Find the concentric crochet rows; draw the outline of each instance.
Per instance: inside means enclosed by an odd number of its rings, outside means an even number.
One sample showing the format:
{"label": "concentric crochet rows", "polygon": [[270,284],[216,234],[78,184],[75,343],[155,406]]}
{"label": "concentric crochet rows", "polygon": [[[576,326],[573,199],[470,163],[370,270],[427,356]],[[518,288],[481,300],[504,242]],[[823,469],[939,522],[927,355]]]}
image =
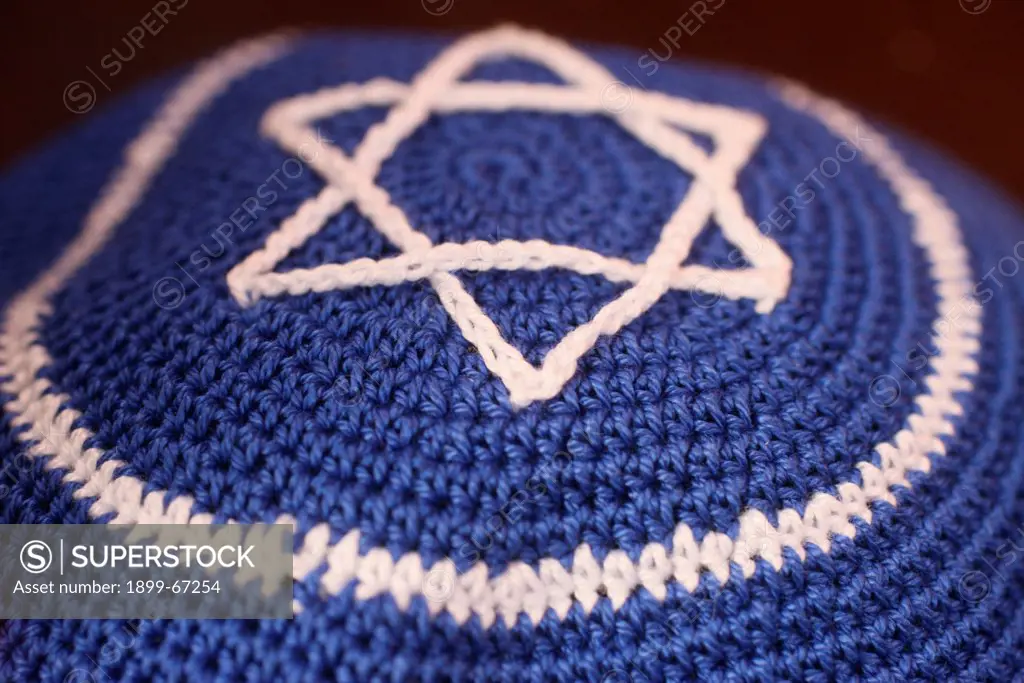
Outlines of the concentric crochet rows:
{"label": "concentric crochet rows", "polygon": [[[810,543],[801,560],[792,545],[783,548],[780,572],[761,562],[746,580],[734,572],[720,589],[713,575],[705,576],[692,595],[684,585],[669,581],[663,602],[642,589],[616,611],[611,600],[598,600],[589,614],[575,607],[562,619],[552,610],[536,627],[525,617],[508,629],[500,619],[487,631],[473,618],[459,628],[448,615],[430,616],[431,602],[411,600],[403,612],[388,595],[367,600],[357,597],[362,578],[331,600],[316,600],[322,575],[315,570],[299,588],[308,610],[293,622],[171,623],[11,622],[3,626],[0,668],[11,680],[64,680],[73,671],[99,679],[147,680],[157,676],[185,679],[340,680],[687,680],[855,679],[876,680],[1012,680],[1022,666],[1024,619],[1019,586],[1024,582],[1024,562],[1006,562],[1006,539],[1016,540],[1024,518],[1020,489],[1022,433],[1021,295],[1019,283],[1006,283],[984,309],[985,323],[974,390],[957,395],[956,437],[943,439],[952,457],[937,459],[929,476],[904,472],[914,488],[889,491],[901,506],[872,503],[872,524],[853,518],[856,538],[834,537],[828,555]],[[5,520],[84,519],[88,499],[72,498],[63,471],[44,472],[41,458],[0,504]],[[1014,212],[962,173],[919,151],[913,164],[942,180],[941,190],[957,210],[962,225],[993,231],[997,224],[1019,228]],[[972,238],[977,273],[983,273],[1003,255],[995,231]],[[838,356],[832,340],[804,361],[852,363],[851,356]],[[847,302],[822,314],[863,318],[856,297],[828,297]],[[893,344],[901,355],[918,342],[913,326],[904,326]],[[986,578],[987,593],[972,597],[963,578]],[[962,326],[963,313],[953,308],[941,320]],[[380,585],[367,568],[358,568],[368,586]],[[69,435],[75,425],[59,421],[58,434]],[[47,418],[60,411],[60,401],[47,403]],[[863,333],[848,345],[863,350]],[[90,472],[85,464],[68,481]],[[713,538],[696,524],[701,539]],[[597,548],[598,563],[609,555]],[[842,222],[842,212],[828,216]]]}
{"label": "concentric crochet rows", "polygon": [[[906,472],[928,470],[928,453],[943,451],[939,436],[952,432],[949,417],[959,410],[953,392],[969,389],[978,329],[978,312],[969,307],[950,334],[937,334],[934,373],[926,381],[927,391],[916,399],[918,413],[891,443],[878,446],[879,466],[864,462],[858,465],[863,484],[846,483],[839,486],[839,496],[815,493],[803,512],[791,509],[778,512],[774,523],[755,508],[742,513],[736,538],[717,532],[706,533],[699,547],[686,523],[676,529],[670,549],[658,543],[647,544],[636,565],[626,552],[613,549],[599,566],[586,543],[575,552],[571,572],[554,559],[540,560],[538,571],[521,562],[512,562],[502,574],[489,580],[486,564],[455,578],[459,570],[449,562],[437,564],[429,572],[415,551],[393,562],[390,551],[381,548],[359,555],[358,531],[349,533],[341,542],[330,545],[330,527],[323,523],[309,531],[295,564],[298,580],[327,562],[321,582],[327,592],[336,593],[354,579],[359,585],[356,594],[364,599],[388,591],[403,605],[411,595],[429,591],[429,576],[442,585],[435,601],[463,623],[474,611],[486,626],[493,622],[495,611],[511,623],[523,611],[537,622],[549,606],[564,618],[574,599],[590,611],[600,595],[607,594],[617,608],[640,586],[663,599],[666,581],[674,579],[693,591],[701,572],[709,569],[720,581],[727,581],[732,561],[749,577],[760,557],[779,569],[786,546],[803,556],[805,543],[829,549],[831,536],[853,536],[852,517],[871,520],[870,501],[896,502],[889,490],[893,485],[907,485]],[[71,467],[70,480],[86,483],[75,495],[98,498],[92,507],[95,517],[115,513],[114,521],[212,521],[211,513],[194,514],[192,497],[178,495],[165,510],[165,491],[151,491],[142,502],[143,482],[129,476],[115,477],[115,460],[98,466],[100,451],[83,448],[90,433],[73,425],[79,413],[61,407],[66,397],[44,394],[49,384],[35,376],[47,362],[45,352],[33,341],[41,303],[61,278],[52,274],[13,307],[5,345],[12,382],[5,387],[18,398],[11,404],[17,423],[30,426],[21,436],[26,441],[42,440],[32,448],[37,455],[57,455],[52,464]],[[890,182],[909,214],[915,218],[915,237],[929,256],[938,287],[940,320],[963,307],[970,293],[965,253],[958,243],[954,217],[937,197],[903,165],[878,134],[869,133],[863,150]],[[128,191],[113,191],[93,215],[94,227],[56,270],[68,273],[116,224],[169,148],[167,133],[158,128],[133,149],[159,145],[163,153],[138,152],[128,157],[151,171],[125,173],[136,181]],[[822,117],[842,137],[855,138],[859,123],[836,105],[818,102],[800,88],[787,87],[786,96],[794,104]],[[181,90],[186,100],[201,101],[194,91],[212,93],[230,77],[236,60],[227,60],[229,68],[212,76],[203,73]],[[184,129],[173,114],[167,117],[171,131]],[[267,57],[257,53],[257,62]]]}
{"label": "concentric crochet rows", "polygon": [[[264,130],[296,155],[314,136],[307,123],[330,113],[389,103],[395,105],[383,122],[371,128],[351,159],[332,146],[308,160],[333,186],[305,205],[268,240],[268,245],[231,271],[227,277],[235,298],[244,303],[263,293],[258,285],[265,274],[351,200],[390,242],[409,254],[421,254],[432,246],[429,238],[410,224],[405,214],[373,180],[383,160],[391,156],[400,142],[427,121],[432,111],[477,111],[550,110],[574,113],[605,113],[647,146],[699,178],[666,222],[636,284],[597,310],[593,317],[557,342],[538,369],[529,364],[451,273],[435,271],[425,274],[463,335],[474,345],[489,370],[500,377],[517,408],[554,397],[575,373],[579,360],[603,336],[612,336],[650,308],[671,286],[672,275],[689,253],[693,241],[713,214],[752,267],[744,274],[760,276],[756,285],[736,276],[733,288],[758,301],[759,312],[769,312],[788,289],[791,263],[777,245],[760,234],[744,211],[733,181],[737,170],[748,158],[764,128],[760,119],[729,109],[708,107],[656,95],[638,95],[635,106],[622,114],[607,111],[601,90],[614,80],[608,72],[578,52],[538,34],[514,29],[497,29],[458,41],[428,64],[410,87],[380,79],[361,86],[347,86],[275,105],[263,121]],[[568,83],[558,86],[511,83],[456,83],[477,63],[497,57],[530,57],[560,74]],[[333,271],[317,268],[311,273],[277,274],[275,283],[291,277],[288,293],[321,292],[338,283]],[[714,134],[717,149],[709,156],[675,127],[689,125]],[[721,279],[735,278],[736,273],[722,272]]]}
{"label": "concentric crochet rows", "polygon": [[[122,473],[195,500],[195,510],[244,520],[293,513],[304,531],[327,519],[338,536],[358,527],[364,551],[385,546],[396,556],[417,551],[429,567],[447,554],[463,564],[487,536],[489,520],[562,448],[573,460],[517,524],[494,536],[485,560],[495,575],[517,559],[535,566],[544,556],[568,560],[586,542],[599,560],[618,547],[636,561],[650,542],[669,544],[680,520],[700,539],[711,533],[735,534],[738,516],[751,506],[770,517],[780,508],[802,509],[813,494],[859,476],[856,465],[903,426],[924,371],[910,368],[905,400],[889,408],[873,405],[868,388],[890,354],[930,338],[934,294],[920,250],[910,243],[908,222],[871,166],[852,163],[792,229],[773,232],[799,260],[791,296],[771,316],[760,316],[746,303],[724,302],[703,310],[685,293],[667,297],[623,332],[599,344],[564,393],[537,411],[511,411],[505,393],[440,310],[411,286],[288,298],[240,310],[223,286],[227,271],[321,185],[310,178],[277,202],[280,210],[197,276],[203,284],[175,311],[159,311],[149,288],[224,218],[281,162],[273,142],[253,147],[256,126],[278,94],[260,97],[256,87],[314,68],[316,54],[266,69],[213,104],[110,244],[55,299],[41,339],[54,361],[44,375],[65,392],[95,438],[85,444],[126,463]],[[571,327],[586,321],[610,290],[583,277],[546,273],[461,275],[469,289],[517,347],[546,350]],[[757,105],[772,113],[772,137],[740,187],[752,215],[765,216],[784,186],[837,144],[826,130],[801,130],[804,118],[773,99]],[[401,190],[407,153],[423,158],[447,129],[444,116],[422,132],[382,175],[384,185],[421,222],[435,226],[444,219],[431,201]],[[344,261],[378,233],[344,216],[315,248],[295,258],[299,267],[331,249]],[[711,224],[694,256],[697,262],[713,267],[729,258],[731,249]],[[606,140],[616,135],[616,126],[568,116],[558,127]],[[210,159],[248,158],[258,152],[270,157],[266,168],[244,164],[223,176]],[[634,164],[620,162],[625,197],[647,181]],[[538,229],[550,241],[561,241],[560,225],[516,223],[510,229]],[[455,238],[471,219],[456,212],[447,226]],[[642,170],[672,171],[652,154]],[[615,149],[639,157],[627,137]],[[502,117],[494,123],[514,127],[523,119]],[[486,147],[488,135],[462,143]]]}

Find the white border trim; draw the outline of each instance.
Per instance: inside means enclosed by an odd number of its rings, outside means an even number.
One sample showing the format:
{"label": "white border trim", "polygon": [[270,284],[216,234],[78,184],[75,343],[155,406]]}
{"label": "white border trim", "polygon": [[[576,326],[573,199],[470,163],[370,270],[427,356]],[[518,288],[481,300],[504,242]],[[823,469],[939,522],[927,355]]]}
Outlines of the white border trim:
{"label": "white border trim", "polygon": [[[746,577],[753,573],[758,558],[779,569],[787,546],[804,558],[807,543],[828,552],[833,536],[854,537],[853,517],[871,522],[870,502],[896,503],[891,487],[909,487],[907,473],[930,470],[929,454],[945,454],[940,437],[954,434],[954,420],[962,411],[953,393],[972,391],[981,326],[981,307],[961,305],[971,299],[971,274],[954,213],[923,179],[913,172],[884,138],[851,112],[794,84],[782,85],[780,94],[789,105],[820,120],[839,137],[854,138],[859,127],[870,135],[861,147],[865,157],[889,184],[912,221],[912,239],[925,253],[938,295],[938,317],[933,326],[936,353],[931,359],[924,392],[915,399],[915,412],[893,440],[875,447],[881,465],[859,463],[862,485],[850,481],[839,486],[838,496],[816,493],[801,516],[795,509],[779,510],[777,527],[754,509],[741,514],[737,538],[710,532],[698,544],[687,524],[678,525],[670,545],[648,544],[636,564],[621,550],[611,551],[600,565],[586,545],[577,548],[569,571],[555,558],[541,559],[538,570],[514,561],[504,573],[492,578],[483,562],[461,576],[447,560],[427,569],[416,552],[394,560],[384,547],[359,555],[359,531],[351,530],[337,543],[330,543],[330,529],[324,522],[309,529],[293,562],[297,581],[327,564],[320,582],[323,595],[335,595],[354,581],[359,600],[387,593],[404,609],[416,595],[425,595],[432,612],[446,611],[461,625],[474,616],[487,628],[500,617],[509,625],[525,614],[535,624],[550,609],[562,619],[576,602],[588,613],[604,593],[617,609],[641,586],[658,599],[665,599],[668,583],[675,580],[692,592],[704,571],[727,581],[733,562]],[[63,256],[8,308],[0,335],[0,376],[8,376],[1,389],[15,398],[5,405],[30,456],[47,459],[47,468],[66,468],[65,482],[82,484],[75,497],[96,497],[88,512],[95,517],[115,512],[117,523],[210,523],[210,514],[192,514],[193,499],[181,495],[165,508],[166,491],[155,491],[142,499],[143,481],[125,476],[114,478],[117,462],[98,463],[101,451],[82,447],[91,434],[84,428],[71,429],[80,413],[66,406],[69,399],[38,374],[51,360],[39,342],[38,325],[51,310],[49,299],[108,239],[137,203],[200,111],[234,79],[276,57],[284,45],[277,37],[240,46],[201,67],[180,86],[127,152],[126,159],[85,221],[85,227]],[[947,321],[956,312],[959,316],[954,326]]]}
{"label": "white border trim", "polygon": [[[99,496],[89,511],[95,517],[117,511],[119,519],[141,520],[142,515],[127,511],[138,507],[144,483],[131,477],[113,478],[119,463],[110,460],[97,468],[102,453],[97,449],[83,450],[83,443],[93,435],[87,430],[70,428],[81,413],[64,405],[70,401],[68,395],[46,392],[57,389],[37,374],[52,361],[39,339],[38,329],[44,317],[52,312],[50,298],[110,239],[116,228],[139,202],[197,116],[234,81],[277,58],[288,45],[283,35],[273,35],[238,45],[201,64],[170,96],[139,136],[125,149],[124,162],[102,190],[99,198],[85,218],[83,229],[58,260],[7,307],[0,336],[0,376],[11,376],[0,387],[15,398],[3,408],[13,416],[13,426],[28,428],[17,435],[21,441],[34,444],[28,451],[32,457],[49,457],[48,468],[69,468],[65,481],[83,483],[75,497]],[[191,501],[176,503],[172,507],[191,507]]]}
{"label": "white border trim", "polygon": [[[298,155],[315,134],[311,124],[316,119],[367,106],[394,105],[383,122],[371,127],[351,157],[332,145],[307,160],[329,183],[319,196],[306,202],[257,250],[228,273],[228,285],[237,301],[246,306],[261,297],[426,279],[467,341],[477,349],[486,367],[506,385],[511,403],[519,407],[556,396],[576,372],[578,361],[602,336],[615,334],[654,305],[671,288],[698,289],[726,297],[755,299],[758,312],[767,313],[788,293],[792,263],[776,243],[762,234],[747,214],[735,185],[737,175],[763,137],[766,125],[762,117],[728,107],[705,104],[656,93],[632,93],[627,107],[609,107],[609,88],[617,83],[611,74],[585,54],[554,38],[513,27],[501,27],[458,40],[432,60],[408,86],[386,79],[338,86],[276,103],[263,118],[262,130],[290,152]],[[606,116],[662,157],[693,175],[693,183],[663,228],[658,242],[643,265],[603,257],[591,251],[539,241],[434,246],[374,180],[382,164],[433,112],[504,111],[515,109]],[[561,267],[586,274],[615,272],[613,279],[634,284],[598,311],[592,319],[571,331],[545,355],[539,368],[532,365],[510,344],[453,273],[458,270],[535,269]],[[289,253],[323,228],[330,217],[352,203],[404,256],[378,261],[367,259],[281,273],[271,272]],[[483,61],[511,57],[526,59],[547,67],[566,81],[566,85],[458,81]],[[726,239],[739,249],[751,267],[735,270],[719,270],[683,265],[694,240],[714,215]],[[680,127],[712,136],[716,150],[709,156]]]}

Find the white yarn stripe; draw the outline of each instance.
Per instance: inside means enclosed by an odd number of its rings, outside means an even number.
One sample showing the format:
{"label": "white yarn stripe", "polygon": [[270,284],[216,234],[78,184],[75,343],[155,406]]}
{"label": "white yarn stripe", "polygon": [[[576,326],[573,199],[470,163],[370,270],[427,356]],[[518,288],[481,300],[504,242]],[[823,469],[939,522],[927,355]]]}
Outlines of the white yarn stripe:
{"label": "white yarn stripe", "polygon": [[277,58],[286,48],[289,40],[280,34],[240,44],[203,63],[175,89],[139,136],[126,148],[124,162],[101,192],[98,200],[84,220],[83,229],[57,261],[25,291],[18,295],[7,308],[0,337],[0,377],[7,376],[0,388],[14,398],[3,407],[16,427],[25,427],[17,437],[29,445],[28,456],[47,458],[48,469],[66,468],[65,482],[81,484],[75,498],[97,498],[88,511],[94,518],[116,512],[116,522],[180,523],[190,520],[193,500],[179,496],[166,510],[162,501],[166,492],[154,492],[142,500],[143,482],[134,478],[113,476],[121,463],[111,460],[99,465],[102,452],[94,448],[86,450],[83,443],[93,435],[85,428],[71,428],[81,413],[65,405],[71,400],[38,374],[52,362],[39,340],[38,328],[45,316],[51,313],[50,297],[109,241],[117,227],[134,208],[174,152],[181,138],[203,110],[234,81]]}
{"label": "white yarn stripe", "polygon": [[[786,546],[803,558],[807,543],[828,551],[832,537],[855,535],[854,517],[871,522],[870,502],[896,503],[891,487],[909,487],[908,472],[929,470],[929,454],[943,455],[941,436],[954,434],[953,420],[962,410],[953,393],[972,391],[981,326],[980,308],[971,303],[971,274],[954,213],[923,179],[915,174],[885,140],[851,112],[794,84],[780,88],[786,103],[820,120],[838,136],[853,139],[860,129],[869,135],[861,145],[864,157],[890,185],[912,222],[912,239],[925,252],[938,297],[938,317],[933,327],[936,353],[931,359],[924,393],[915,399],[915,413],[891,442],[876,446],[879,464],[861,463],[862,485],[850,482],[838,486],[838,496],[815,493],[802,516],[794,509],[779,510],[776,526],[755,509],[743,513],[736,538],[711,532],[698,542],[687,525],[679,524],[669,545],[648,544],[635,564],[622,550],[614,550],[599,563],[585,544],[577,549],[567,570],[556,557],[540,560],[537,570],[518,561],[493,579],[482,562],[460,576],[448,560],[427,569],[416,552],[394,559],[384,547],[359,555],[359,533],[353,529],[333,544],[326,522],[309,529],[292,565],[297,580],[327,565],[320,582],[324,596],[334,595],[353,583],[359,600],[388,593],[404,609],[415,596],[425,596],[433,613],[447,612],[460,625],[475,616],[487,628],[499,618],[510,624],[524,614],[535,624],[550,610],[562,619],[577,602],[588,613],[604,593],[617,609],[640,587],[662,600],[672,580],[693,591],[704,571],[727,581],[733,563],[748,577],[759,558],[779,570]],[[124,164],[87,218],[82,232],[57,263],[14,301],[7,312],[0,337],[0,376],[9,375],[1,387],[15,398],[4,407],[16,425],[27,427],[18,436],[32,457],[46,458],[48,468],[66,468],[65,482],[83,484],[76,497],[98,496],[89,511],[95,517],[114,511],[117,523],[210,523],[211,514],[192,514],[193,499],[181,495],[164,507],[165,491],[152,492],[142,500],[143,482],[130,477],[113,477],[117,462],[97,466],[101,452],[82,446],[91,435],[85,428],[70,429],[79,412],[64,406],[69,400],[39,374],[51,361],[38,341],[37,326],[50,310],[48,299],[100,248],[136,204],[199,111],[233,79],[273,58],[281,48],[281,40],[272,38],[240,47],[203,66],[177,90],[157,117],[130,147]],[[348,199],[329,188],[299,212],[328,212]],[[268,241],[267,249],[288,249],[285,237],[282,242]],[[287,514],[278,521],[294,521]]]}
{"label": "white yarn stripe", "polygon": [[[335,288],[427,278],[463,335],[477,348],[486,367],[504,382],[516,407],[554,397],[575,373],[579,358],[591,349],[600,336],[615,334],[655,303],[669,289],[681,286],[735,298],[750,297],[767,314],[789,289],[791,262],[773,241],[762,235],[746,214],[735,186],[736,175],[764,135],[765,123],[758,115],[657,94],[636,93],[632,106],[622,113],[609,110],[603,97],[614,79],[605,69],[565,43],[530,31],[506,27],[471,36],[443,51],[409,86],[383,79],[331,88],[278,103],[264,116],[263,131],[295,155],[315,136],[310,123],[321,117],[367,106],[395,105],[384,122],[372,127],[351,158],[331,145],[308,161],[330,183],[320,197],[303,205],[266,243],[227,275],[229,288],[240,303],[247,304],[263,296],[327,291]],[[644,265],[605,261],[597,271],[592,270],[601,255],[534,240],[527,244],[508,240],[502,243],[503,259],[494,249],[480,248],[471,265],[456,258],[464,253],[446,244],[436,248],[374,180],[384,160],[434,112],[469,111],[504,111],[513,109],[599,114],[611,118],[654,151],[694,175],[694,183],[666,225],[655,248]],[[568,333],[547,355],[538,369],[527,362],[451,273],[458,270],[508,269],[518,262],[536,268],[556,266],[586,273],[629,270],[630,276],[617,278],[634,285],[598,311],[592,320]],[[362,259],[356,264],[331,264],[284,273],[271,272],[289,253],[324,226],[329,216],[351,201],[390,242],[407,254],[404,259],[379,262]],[[694,240],[713,216],[719,223],[726,238],[736,245],[752,267],[741,270],[680,269]],[[561,75],[568,84],[560,86],[510,82],[457,82],[482,60],[508,57],[532,60]],[[677,127],[704,132],[715,139],[716,151],[710,156]],[[404,272],[406,280],[393,279]]]}
{"label": "white yarn stripe", "polygon": [[[254,279],[246,293],[264,297],[377,285],[393,285],[429,277],[435,274],[460,270],[479,272],[491,270],[511,271],[562,268],[586,275],[600,274],[613,282],[639,282],[645,271],[644,266],[623,259],[605,256],[589,250],[554,244],[541,240],[521,241],[505,240],[497,243],[475,241],[463,244],[449,243],[381,260],[362,258],[343,264],[329,264],[310,269],[294,269],[285,273],[271,272]],[[674,289],[693,290],[734,298],[757,298],[773,286],[764,272],[757,269],[739,269],[727,272],[699,265],[690,265],[672,270],[669,286]]]}

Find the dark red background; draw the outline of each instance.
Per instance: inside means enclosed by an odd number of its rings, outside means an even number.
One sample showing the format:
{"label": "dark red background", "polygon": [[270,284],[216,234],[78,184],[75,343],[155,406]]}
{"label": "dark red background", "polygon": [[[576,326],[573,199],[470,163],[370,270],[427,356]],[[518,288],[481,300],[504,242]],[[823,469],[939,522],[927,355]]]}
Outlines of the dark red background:
{"label": "dark red background", "polygon": [[[675,56],[720,61],[787,75],[913,131],[950,151],[1024,198],[1024,0],[726,0],[692,36],[684,34]],[[447,0],[397,0],[306,2],[299,0],[191,0],[154,36],[145,36],[143,46],[116,76],[103,78],[112,92],[97,88],[97,109],[77,115],[64,106],[64,90],[73,80],[93,80],[88,68],[105,77],[100,62],[124,37],[154,5],[156,0],[48,3],[37,0],[6,0],[0,13],[0,48],[6,53],[0,165],[31,148],[59,128],[96,112],[117,94],[149,76],[201,56],[237,38],[280,27],[353,26],[403,27],[452,32],[509,20],[576,39],[622,43],[636,47],[638,57],[650,47],[665,53],[659,40],[694,1],[588,0],[459,0],[441,17],[427,12],[422,2],[435,9]],[[704,0],[713,7],[721,0]]]}

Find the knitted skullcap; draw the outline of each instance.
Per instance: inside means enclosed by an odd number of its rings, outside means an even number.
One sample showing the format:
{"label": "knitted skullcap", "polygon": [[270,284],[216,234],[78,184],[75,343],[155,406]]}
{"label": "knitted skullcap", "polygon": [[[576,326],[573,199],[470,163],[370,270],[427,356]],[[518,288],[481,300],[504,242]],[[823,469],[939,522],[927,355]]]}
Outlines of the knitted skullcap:
{"label": "knitted skullcap", "polygon": [[[1019,208],[950,160],[795,83],[644,58],[627,49],[586,50],[521,28],[504,27],[459,39],[352,33],[258,38],[88,112],[68,132],[6,171],[0,182],[0,454],[5,464],[0,523],[293,522],[296,618],[276,621],[9,621],[0,626],[0,679],[7,681],[517,681],[1013,680],[1024,667],[1024,226]],[[96,93],[79,89],[70,102],[91,107]]]}

